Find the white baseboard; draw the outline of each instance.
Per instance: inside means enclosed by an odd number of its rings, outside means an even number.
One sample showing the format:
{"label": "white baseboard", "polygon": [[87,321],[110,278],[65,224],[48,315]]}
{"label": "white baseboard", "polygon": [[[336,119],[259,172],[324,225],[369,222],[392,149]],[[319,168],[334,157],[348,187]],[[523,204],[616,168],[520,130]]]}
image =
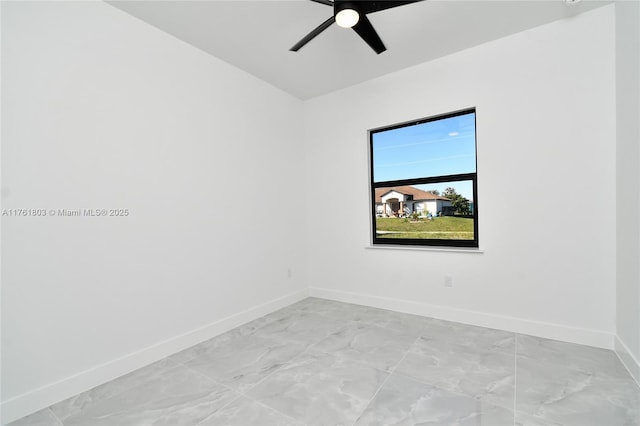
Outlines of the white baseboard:
{"label": "white baseboard", "polygon": [[639,360],[635,357],[626,344],[622,341],[618,335],[615,335],[615,351],[622,363],[627,369],[640,387],[640,364]]}
{"label": "white baseboard", "polygon": [[2,402],[1,407],[1,425],[8,423],[78,394],[99,385],[157,361],[175,353],[223,333],[231,329],[280,309],[308,297],[308,290],[304,289],[253,307],[178,336],[174,337],[138,351],[78,373],[74,375],[17,396]]}
{"label": "white baseboard", "polygon": [[313,287],[308,290],[310,296],[386,309],[401,312],[474,325],[503,330],[557,340],[609,349],[613,349],[614,334],[603,331],[586,329],[499,315],[435,305],[405,300],[340,291],[331,289]]}

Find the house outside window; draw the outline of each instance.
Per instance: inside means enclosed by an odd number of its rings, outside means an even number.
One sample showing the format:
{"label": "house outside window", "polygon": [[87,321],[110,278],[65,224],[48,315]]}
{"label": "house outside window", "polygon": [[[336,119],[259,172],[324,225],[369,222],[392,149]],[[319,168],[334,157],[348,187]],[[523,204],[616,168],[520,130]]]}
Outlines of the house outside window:
{"label": "house outside window", "polygon": [[478,214],[476,156],[476,112],[473,108],[455,112],[376,129],[369,131],[371,188],[372,244],[465,247],[478,247]]}

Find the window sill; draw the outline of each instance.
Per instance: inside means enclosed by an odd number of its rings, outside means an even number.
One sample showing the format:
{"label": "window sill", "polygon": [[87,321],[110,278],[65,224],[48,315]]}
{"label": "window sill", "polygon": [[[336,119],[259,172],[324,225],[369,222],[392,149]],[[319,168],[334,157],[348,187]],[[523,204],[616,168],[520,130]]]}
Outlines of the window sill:
{"label": "window sill", "polygon": [[384,250],[402,250],[419,251],[442,252],[467,253],[483,254],[484,250],[479,248],[445,247],[430,247],[402,245],[371,245],[365,247],[365,249]]}

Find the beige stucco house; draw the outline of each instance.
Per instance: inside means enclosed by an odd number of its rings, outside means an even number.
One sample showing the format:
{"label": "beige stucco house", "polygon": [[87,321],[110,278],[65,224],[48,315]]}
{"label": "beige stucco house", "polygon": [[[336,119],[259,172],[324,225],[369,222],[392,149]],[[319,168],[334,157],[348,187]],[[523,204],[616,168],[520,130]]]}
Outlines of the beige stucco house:
{"label": "beige stucco house", "polygon": [[437,195],[431,192],[421,190],[412,186],[399,186],[395,187],[379,188],[375,189],[375,206],[377,215],[386,217],[407,215],[416,212],[422,215],[429,213],[436,215],[452,206],[451,202],[448,198]]}

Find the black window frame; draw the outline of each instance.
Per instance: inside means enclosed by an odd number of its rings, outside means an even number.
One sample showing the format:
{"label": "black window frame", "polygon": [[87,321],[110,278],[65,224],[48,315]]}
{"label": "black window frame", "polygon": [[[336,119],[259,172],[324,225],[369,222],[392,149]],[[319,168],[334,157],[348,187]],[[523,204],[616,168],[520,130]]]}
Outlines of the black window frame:
{"label": "black window frame", "polygon": [[[369,142],[369,167],[371,198],[371,241],[373,245],[388,245],[434,247],[469,248],[479,248],[477,172],[477,110],[474,106],[456,111],[382,127],[368,130]],[[375,182],[374,167],[373,136],[377,133],[445,119],[468,114],[474,113],[475,173],[469,173],[407,179]],[[395,239],[378,237],[376,231],[376,220],[377,216],[375,192],[376,188],[411,185],[427,184],[458,181],[471,181],[473,190],[473,208],[474,236],[473,240],[429,239],[419,239],[401,238]]]}

